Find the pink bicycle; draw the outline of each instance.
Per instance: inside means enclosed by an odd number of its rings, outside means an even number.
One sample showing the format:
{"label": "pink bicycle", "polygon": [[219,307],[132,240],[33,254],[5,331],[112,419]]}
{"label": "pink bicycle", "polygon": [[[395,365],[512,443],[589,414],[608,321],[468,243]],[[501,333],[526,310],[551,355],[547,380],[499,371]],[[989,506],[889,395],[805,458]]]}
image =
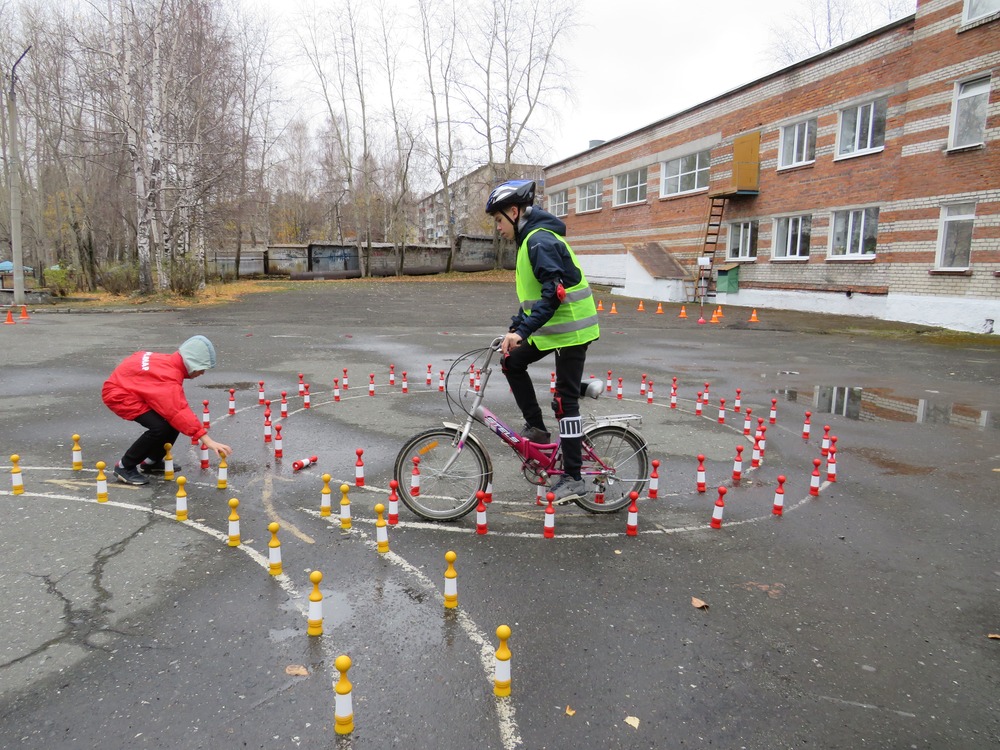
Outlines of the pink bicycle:
{"label": "pink bicycle", "polygon": [[[494,357],[499,350],[501,339],[497,338],[487,347],[469,352],[456,359],[447,375],[445,393],[452,414],[464,413],[464,424],[445,422],[442,426],[424,431],[408,439],[397,456],[394,467],[399,497],[408,508],[422,518],[437,521],[452,521],[462,517],[477,507],[477,491],[485,491],[493,478],[492,462],[484,443],[472,431],[473,424],[485,425],[516,453],[521,460],[523,473],[529,484],[545,486],[553,485],[563,473],[561,443],[540,444],[526,440],[483,405]],[[588,492],[573,502],[593,513],[615,512],[628,505],[630,491],[641,492],[648,481],[648,455],[645,440],[630,424],[642,421],[639,415],[621,414],[588,418],[584,428],[582,477],[588,483]],[[581,394],[597,399],[602,390],[600,380],[581,383]],[[419,483],[413,481],[415,464],[419,471]]]}

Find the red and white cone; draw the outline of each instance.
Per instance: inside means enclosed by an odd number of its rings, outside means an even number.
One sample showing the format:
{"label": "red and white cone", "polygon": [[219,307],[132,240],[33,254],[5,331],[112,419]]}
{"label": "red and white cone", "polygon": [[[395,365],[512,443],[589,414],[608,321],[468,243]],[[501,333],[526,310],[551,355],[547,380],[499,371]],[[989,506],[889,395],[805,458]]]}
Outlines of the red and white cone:
{"label": "red and white cone", "polygon": [[481,370],[476,369],[474,379],[474,391],[477,393],[481,390]]}
{"label": "red and white cone", "polygon": [[741,481],[742,475],[742,453],[744,449],[744,445],[738,445],[736,448],[736,455],[734,462],[732,477],[733,481],[737,482]]}
{"label": "red and white cone", "polygon": [[304,394],[305,390],[304,381],[304,373],[298,373],[298,393],[300,396]]}
{"label": "red and white cone", "polygon": [[543,538],[554,538],[555,534],[555,510],[553,505],[554,497],[554,493],[548,492],[546,496],[548,503],[544,513],[544,517]]}
{"label": "red and white cone", "polygon": [[811,429],[811,414],[810,410],[805,412],[803,427],[802,428],[802,440],[808,441],[810,437]]}
{"label": "red and white cone", "polygon": [[427,387],[431,387],[432,383],[432,364],[427,364],[426,385]]}
{"label": "red and white cone", "polygon": [[536,505],[539,506],[545,505],[543,501],[545,493],[544,493],[542,485],[536,485]]}
{"label": "red and white cone", "polygon": [[388,508],[387,523],[392,526],[398,525],[398,481],[394,479],[389,481],[390,491],[388,498]]}
{"label": "red and white cone", "polygon": [[550,393],[555,393],[556,387],[556,374],[553,370],[550,375]]}
{"label": "red and white cone", "polygon": [[671,390],[670,399],[670,409],[677,409],[677,394],[676,385],[674,385]]}
{"label": "red and white cone", "polygon": [[343,374],[342,381],[342,386],[345,391],[349,389],[348,376],[348,371],[347,367],[342,369]]}
{"label": "red and white cone", "polygon": [[809,494],[812,496],[817,496],[820,494],[821,476],[819,468],[822,460],[816,457],[813,461],[814,469],[812,473],[811,478]]}
{"label": "red and white cone", "polygon": [[787,478],[783,475],[777,476],[777,487],[774,496],[772,514],[778,516],[783,515],[784,497],[784,484]]}
{"label": "red and white cone", "polygon": [[640,395],[645,395],[647,387],[646,385],[647,381],[647,374],[643,373],[641,377],[640,390]]}
{"label": "red and white cone", "polygon": [[613,386],[612,381],[613,371],[609,370],[607,373],[607,380],[606,389],[608,393],[611,393]]}
{"label": "red and white cone", "polygon": [[476,512],[476,531],[477,535],[486,535],[488,532],[487,518],[485,501],[485,493],[481,490],[476,493],[478,502]]}
{"label": "red and white cone", "polygon": [[394,364],[390,364],[389,378],[388,385],[390,386],[394,386],[396,381],[395,375]]}
{"label": "red and white cone", "polygon": [[735,398],[733,406],[733,410],[735,413],[739,413],[742,407],[741,400],[741,388],[736,388],[735,394]]}
{"label": "red and white cone", "polygon": [[772,397],[771,402],[771,407],[768,420],[771,425],[776,424],[776,419],[777,413],[776,411],[777,399]]}
{"label": "red and white cone", "polygon": [[318,460],[318,456],[312,456],[304,459],[293,461],[292,465],[293,471],[297,472],[312,465],[316,464]]}
{"label": "red and white cone", "polygon": [[413,467],[411,474],[411,478],[410,493],[411,497],[416,497],[420,495],[420,474],[419,467],[420,459],[417,455],[412,458]]}
{"label": "red and white cone", "polygon": [[702,392],[698,392],[697,394],[694,413],[697,417],[702,415]]}
{"label": "red and white cone", "polygon": [[766,426],[762,425],[759,432],[760,436],[758,440],[761,460],[765,457],[766,439]]}
{"label": "red and white cone", "polygon": [[334,402],[338,402],[341,400],[341,396],[339,383],[339,379],[335,378],[334,381],[334,391],[333,389]]}
{"label": "red and white cone", "polygon": [[620,377],[616,380],[618,381],[616,396],[617,400],[623,400],[623,379],[624,378]]}
{"label": "red and white cone", "polygon": [[236,411],[235,389],[229,389],[229,394],[228,413],[231,415],[235,415]]}
{"label": "red and white cone", "polygon": [[833,437],[831,440],[831,447],[827,456],[827,481],[833,483],[837,481],[836,476],[837,478],[836,445],[832,442],[837,438]]}
{"label": "red and white cone", "polygon": [[704,386],[704,391],[703,393],[704,403],[708,404],[710,383],[705,381]]}
{"label": "red and white cone", "polygon": [[824,433],[822,438],[821,447],[821,455],[825,457],[828,453],[830,446],[830,425],[824,425]]}
{"label": "red and white cone", "polygon": [[310,385],[307,383],[304,384],[303,403],[303,407],[306,409],[310,409],[311,405]]}
{"label": "red and white cone", "polygon": [[403,370],[401,381],[401,393],[408,394],[408,389],[407,372]]}
{"label": "red and white cone", "polygon": [[274,454],[275,458],[283,458],[283,445],[281,432],[283,426],[279,424],[274,427],[275,431],[274,446]]}
{"label": "red and white cone", "polygon": [[650,476],[648,492],[648,497],[651,499],[656,499],[658,495],[658,488],[659,478],[658,469],[660,465],[660,461],[655,459],[652,462],[652,470]]}
{"label": "red and white cone", "polygon": [[269,410],[265,414],[265,418],[263,424],[263,439],[264,443],[272,443],[272,424]]}
{"label": "red and white cone", "polygon": [[206,430],[210,428],[210,419],[209,400],[203,400],[203,406],[202,423]]}
{"label": "red and white cone", "polygon": [[493,499],[493,484],[491,478],[487,484],[485,492],[484,502],[487,504],[491,503]]}
{"label": "red and white cone", "polygon": [[209,457],[209,450],[206,444],[202,443],[200,446],[200,469],[206,469],[210,468]]}
{"label": "red and white cone", "polygon": [[438,391],[441,392],[445,392],[445,371],[441,369],[439,376]]}
{"label": "red and white cone", "polygon": [[752,424],[751,417],[752,411],[751,407],[746,409],[743,431],[744,436],[749,436]]}
{"label": "red and white cone", "polygon": [[626,533],[627,536],[637,536],[638,531],[637,527],[638,521],[638,510],[637,506],[638,492],[632,491],[629,496],[631,501],[628,509]]}
{"label": "red and white cone", "polygon": [[725,408],[725,399],[720,399],[720,405],[718,415],[718,424],[725,424],[726,415]]}
{"label": "red and white cone", "polygon": [[647,404],[653,404],[653,386],[654,384],[651,378],[648,382],[647,395]]}
{"label": "red and white cone", "polygon": [[357,457],[355,475],[355,487],[361,487],[365,486],[364,465],[362,458],[364,450],[360,448],[355,450]]}
{"label": "red and white cone", "polygon": [[282,390],[281,394],[282,398],[280,404],[280,412],[279,410],[280,417],[284,419],[288,417],[288,411],[287,392]]}
{"label": "red and white cone", "polygon": [[710,527],[716,529],[721,528],[722,524],[725,503],[724,502],[724,497],[727,491],[726,487],[720,486],[718,489],[718,497],[715,503],[712,518],[710,523]]}
{"label": "red and white cone", "polygon": [[697,455],[698,462],[696,480],[696,488],[698,492],[706,492],[706,475],[704,463],[706,457],[702,454]]}
{"label": "red and white cone", "polygon": [[370,373],[370,379],[368,389],[368,395],[374,398],[375,392],[374,373]]}
{"label": "red and white cone", "polygon": [[258,401],[259,405],[263,405],[265,400],[264,383],[263,379],[262,381],[258,381],[259,385],[258,396]]}
{"label": "red and white cone", "polygon": [[755,437],[753,444],[751,462],[751,468],[759,468],[761,464],[761,455],[759,443],[759,438]]}

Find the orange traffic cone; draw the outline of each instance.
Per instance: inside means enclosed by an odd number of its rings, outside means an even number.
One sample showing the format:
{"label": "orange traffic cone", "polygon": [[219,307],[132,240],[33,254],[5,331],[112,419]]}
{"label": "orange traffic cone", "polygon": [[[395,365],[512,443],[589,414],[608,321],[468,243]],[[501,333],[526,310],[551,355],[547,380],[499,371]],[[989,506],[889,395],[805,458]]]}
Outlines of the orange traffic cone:
{"label": "orange traffic cone", "polygon": [[28,321],[30,319],[27,310],[26,305],[22,305],[20,314],[18,320],[24,321]]}
{"label": "orange traffic cone", "polygon": [[657,308],[655,312],[655,314],[664,314],[663,308],[662,307],[662,303],[658,303]]}
{"label": "orange traffic cone", "polygon": [[4,324],[15,324],[15,321],[13,317],[12,312],[9,308],[7,314]]}
{"label": "orange traffic cone", "polygon": [[719,320],[718,319],[717,310],[713,310],[711,317],[709,321],[710,324],[718,324]]}
{"label": "orange traffic cone", "polygon": [[757,315],[756,309],[753,309],[752,312],[751,316],[748,322],[754,323],[755,322],[759,322]]}
{"label": "orange traffic cone", "polygon": [[638,305],[637,310],[641,312],[644,311],[644,305],[643,300],[640,300]]}
{"label": "orange traffic cone", "polygon": [[610,314],[617,314],[616,305],[613,301],[609,315]]}
{"label": "orange traffic cone", "polygon": [[719,319],[721,319],[724,317],[723,312],[722,306],[720,305],[719,305],[716,310],[716,314]]}
{"label": "orange traffic cone", "polygon": [[682,306],[678,317],[681,319],[686,319],[687,317],[686,309],[685,305],[682,304]]}
{"label": "orange traffic cone", "polygon": [[597,306],[597,311],[603,311],[604,309],[602,300],[599,300]]}

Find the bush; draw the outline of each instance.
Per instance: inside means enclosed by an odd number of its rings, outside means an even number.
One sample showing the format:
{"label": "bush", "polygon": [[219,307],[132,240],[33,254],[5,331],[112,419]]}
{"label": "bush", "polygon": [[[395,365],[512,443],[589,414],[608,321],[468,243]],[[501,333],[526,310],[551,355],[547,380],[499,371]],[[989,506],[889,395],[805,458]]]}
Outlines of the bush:
{"label": "bush", "polygon": [[44,271],[44,276],[45,284],[52,294],[56,296],[64,297],[76,289],[77,283],[75,270],[71,268],[62,268],[55,266]]}
{"label": "bush", "polygon": [[204,273],[201,264],[194,259],[183,257],[174,260],[170,266],[170,289],[181,296],[194,297],[204,284]]}
{"label": "bush", "polygon": [[118,296],[124,296],[131,293],[139,288],[139,277],[138,266],[131,264],[115,264],[102,269],[99,274],[99,283],[108,293]]}

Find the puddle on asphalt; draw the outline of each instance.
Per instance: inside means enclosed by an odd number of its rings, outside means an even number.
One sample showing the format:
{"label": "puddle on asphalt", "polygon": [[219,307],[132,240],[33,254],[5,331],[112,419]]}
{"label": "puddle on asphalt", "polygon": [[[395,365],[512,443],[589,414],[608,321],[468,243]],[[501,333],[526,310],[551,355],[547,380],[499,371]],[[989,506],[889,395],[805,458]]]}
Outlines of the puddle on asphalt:
{"label": "puddle on asphalt", "polygon": [[898,395],[890,389],[819,385],[813,387],[812,391],[793,389],[779,389],[772,392],[790,402],[806,404],[813,414],[832,414],[864,422],[892,422],[935,425],[949,425],[982,429],[1000,430],[1000,414],[958,402],[948,403],[932,399]]}

